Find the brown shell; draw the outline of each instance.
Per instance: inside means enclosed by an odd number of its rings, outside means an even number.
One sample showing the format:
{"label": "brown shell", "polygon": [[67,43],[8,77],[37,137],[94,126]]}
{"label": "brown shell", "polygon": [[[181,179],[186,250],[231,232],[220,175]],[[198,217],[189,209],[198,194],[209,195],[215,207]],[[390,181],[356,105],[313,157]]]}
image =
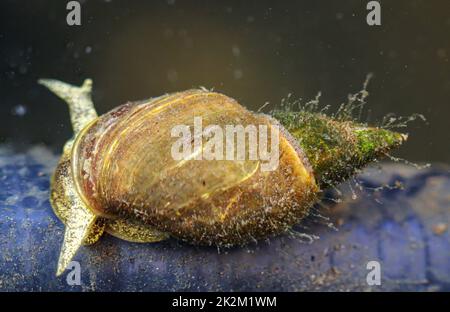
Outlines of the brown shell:
{"label": "brown shell", "polygon": [[98,118],[79,135],[74,145],[72,163],[77,187],[84,199],[96,213],[108,218],[131,218],[177,237],[197,244],[234,245],[282,232],[304,216],[315,199],[318,189],[310,169],[300,150],[284,131],[280,132],[280,156],[278,169],[264,172],[259,169],[260,163],[256,160],[233,161],[227,160],[202,161],[194,160],[174,160],[171,155],[171,147],[176,138],[171,137],[171,128],[178,124],[193,125],[194,116],[202,116],[204,128],[209,125],[265,124],[272,125],[276,122],[269,117],[252,113],[227,96],[217,93],[200,90],[190,90],[164,96],[139,103],[128,103]]}

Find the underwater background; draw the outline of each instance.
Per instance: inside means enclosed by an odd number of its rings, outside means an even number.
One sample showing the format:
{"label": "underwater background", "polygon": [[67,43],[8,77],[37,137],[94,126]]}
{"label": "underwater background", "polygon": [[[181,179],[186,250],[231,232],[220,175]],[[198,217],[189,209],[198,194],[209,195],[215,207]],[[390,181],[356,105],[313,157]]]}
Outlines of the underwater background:
{"label": "underwater background", "polygon": [[[197,290],[358,291],[450,291],[450,173],[448,165],[450,161],[450,2],[446,0],[381,0],[381,26],[367,26],[367,0],[323,0],[273,1],[81,0],[81,26],[67,26],[67,1],[1,0],[0,7],[0,291],[84,290],[117,291]],[[37,83],[38,78],[55,78],[78,86],[88,77],[94,80],[93,98],[98,113],[102,114],[123,103],[200,86],[214,89],[236,99],[249,109],[256,110],[268,102],[263,111],[277,107],[289,94],[306,102],[322,92],[320,102],[335,111],[350,93],[359,92],[368,73],[375,74],[368,87],[370,94],[364,119],[375,124],[389,113],[404,116],[422,113],[428,122],[415,121],[408,125],[409,141],[393,154],[417,163],[431,163],[432,167],[420,169],[400,163],[381,163],[381,168],[368,168],[358,178],[357,188],[348,183],[340,185],[341,199],[331,192],[324,195],[326,207],[319,203],[311,217],[295,227],[291,237],[282,236],[247,247],[220,253],[214,248],[204,249],[170,240],[152,246],[132,244],[107,235],[100,243],[81,250],[76,259],[83,264],[82,285],[68,285],[65,276],[54,276],[64,228],[51,209],[49,198],[50,179],[64,144],[73,133],[66,104]],[[366,263],[376,259],[383,264],[383,283],[380,287],[368,285]],[[310,233],[317,239],[313,244],[303,241]]]}
{"label": "underwater background", "polygon": [[58,151],[71,134],[68,111],[65,104],[35,82],[39,77],[50,77],[77,84],[87,77],[94,79],[94,103],[101,114],[129,100],[139,100],[175,91],[201,86],[214,89],[235,98],[246,107],[255,110],[268,101],[265,112],[276,106],[289,94],[306,102],[322,91],[321,103],[336,108],[352,92],[358,91],[369,71],[375,74],[369,86],[368,110],[372,121],[378,121],[388,113],[407,116],[417,112],[425,115],[427,123],[417,121],[409,125],[410,140],[395,155],[419,162],[449,162],[450,70],[450,2],[446,0],[424,1],[381,1],[381,26],[367,26],[367,1],[143,1],[93,0],[81,1],[81,26],[67,26],[67,1],[46,1],[2,0],[0,5],[0,142],[12,142],[18,147],[42,142]]}

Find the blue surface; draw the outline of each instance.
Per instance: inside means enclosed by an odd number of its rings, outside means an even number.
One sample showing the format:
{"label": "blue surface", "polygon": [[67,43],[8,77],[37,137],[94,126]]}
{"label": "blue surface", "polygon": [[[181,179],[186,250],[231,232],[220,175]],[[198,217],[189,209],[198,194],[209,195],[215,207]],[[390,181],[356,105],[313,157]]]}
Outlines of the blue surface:
{"label": "blue surface", "polygon": [[[320,215],[308,217],[293,233],[241,248],[217,251],[213,248],[194,247],[174,240],[153,244],[129,243],[106,235],[95,245],[82,248],[75,258],[81,265],[81,286],[69,286],[65,275],[55,278],[56,263],[63,237],[63,225],[53,214],[48,200],[49,179],[59,157],[42,147],[34,147],[20,154],[5,146],[0,146],[0,291],[30,290],[105,291],[238,290],[242,291],[261,290],[288,291],[367,290],[371,291],[396,290],[450,290],[450,233],[444,227],[450,223],[450,175],[448,167],[440,166],[419,170],[401,165],[384,165],[381,172],[374,169],[366,171],[360,178],[364,188],[357,191],[357,198],[353,199],[348,185],[342,185],[342,202],[318,208]],[[381,263],[381,286],[369,286],[366,282],[366,263],[375,259]],[[385,188],[377,192],[371,189],[384,184],[394,185],[398,181],[403,185],[403,190]],[[305,233],[319,237],[310,244]],[[337,224],[337,231],[330,227],[329,223]],[[438,232],[437,225],[445,229]]]}

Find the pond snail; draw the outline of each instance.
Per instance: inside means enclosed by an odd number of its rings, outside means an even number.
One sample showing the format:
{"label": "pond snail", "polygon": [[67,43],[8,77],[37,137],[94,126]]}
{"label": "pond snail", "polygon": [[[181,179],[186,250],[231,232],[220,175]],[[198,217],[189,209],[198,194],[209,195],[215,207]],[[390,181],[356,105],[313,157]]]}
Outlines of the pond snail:
{"label": "pond snail", "polygon": [[[124,104],[101,116],[97,116],[91,98],[92,81],[88,78],[80,88],[56,80],[42,79],[38,81],[68,103],[75,136],[65,144],[62,155],[51,181],[51,204],[57,217],[65,224],[65,233],[57,270],[57,276],[63,272],[80,246],[96,242],[104,232],[128,241],[139,242],[156,242],[172,237],[198,245],[232,246],[282,233],[308,214],[309,209],[319,197],[322,189],[345,180],[366,164],[380,157],[406,140],[406,135],[375,127],[369,127],[352,119],[330,117],[321,112],[297,111],[274,111],[269,115],[253,113],[225,95],[203,89],[197,89],[169,94],[144,101]],[[175,159],[170,155],[174,140],[170,129],[179,124],[192,125],[195,116],[201,116],[204,125],[257,124],[278,130],[278,165],[275,170],[262,171],[258,159],[216,160]]]}

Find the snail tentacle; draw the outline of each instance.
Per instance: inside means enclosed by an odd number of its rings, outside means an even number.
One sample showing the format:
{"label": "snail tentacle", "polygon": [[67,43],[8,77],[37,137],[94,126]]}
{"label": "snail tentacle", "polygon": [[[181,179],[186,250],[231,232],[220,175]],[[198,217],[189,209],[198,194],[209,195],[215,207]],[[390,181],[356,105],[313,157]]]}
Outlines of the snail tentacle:
{"label": "snail tentacle", "polygon": [[73,207],[73,211],[77,210],[77,213],[73,213],[73,217],[71,217],[66,225],[65,230],[64,239],[58,262],[57,271],[56,275],[58,276],[63,273],[76,253],[83,243],[89,236],[95,224],[97,217],[91,212],[87,209],[85,209],[84,205],[79,205],[81,206]]}
{"label": "snail tentacle", "polygon": [[59,258],[57,268],[57,276],[62,274],[81,245],[91,244],[97,241],[103,233],[104,229],[104,222],[93,213],[85,203],[76,190],[72,176],[72,170],[70,162],[70,149],[65,149],[51,182],[52,188],[50,201],[55,213],[58,217],[65,225],[65,232],[64,239]]}
{"label": "snail tentacle", "polygon": [[74,86],[57,80],[49,79],[39,79],[38,83],[46,87],[67,103],[69,107],[72,126],[75,134],[82,130],[87,124],[98,117],[98,116],[91,98],[92,86],[92,79],[86,79],[81,87]]}

